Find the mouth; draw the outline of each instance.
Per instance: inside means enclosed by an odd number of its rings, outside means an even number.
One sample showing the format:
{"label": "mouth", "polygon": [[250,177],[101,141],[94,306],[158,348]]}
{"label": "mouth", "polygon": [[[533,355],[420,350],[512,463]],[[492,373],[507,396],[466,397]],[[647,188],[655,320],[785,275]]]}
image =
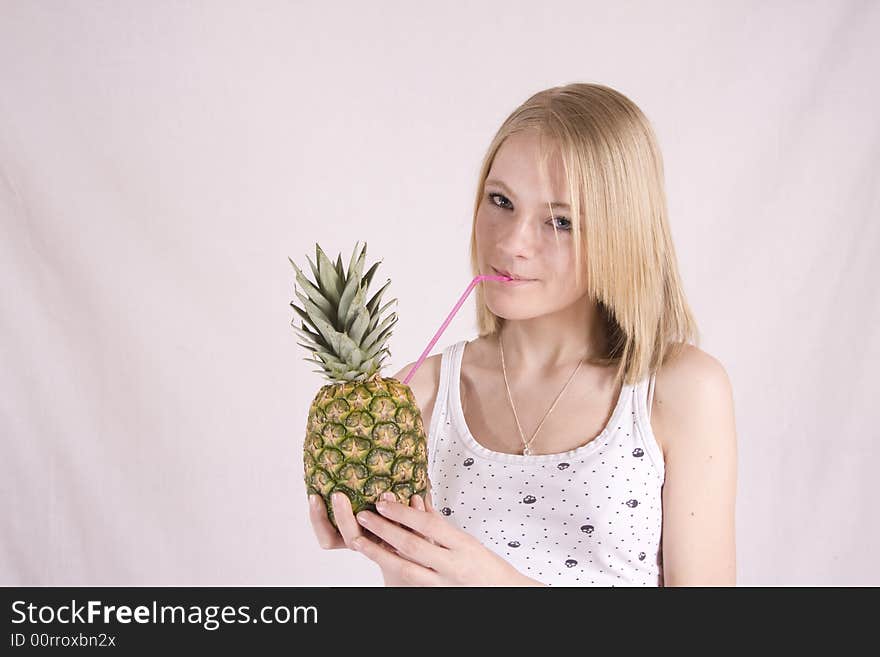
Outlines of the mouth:
{"label": "mouth", "polygon": [[511,284],[533,282],[537,279],[529,279],[514,275],[504,270],[502,270],[492,267],[493,272],[499,275],[508,277],[513,280],[505,281],[500,282],[503,284]]}

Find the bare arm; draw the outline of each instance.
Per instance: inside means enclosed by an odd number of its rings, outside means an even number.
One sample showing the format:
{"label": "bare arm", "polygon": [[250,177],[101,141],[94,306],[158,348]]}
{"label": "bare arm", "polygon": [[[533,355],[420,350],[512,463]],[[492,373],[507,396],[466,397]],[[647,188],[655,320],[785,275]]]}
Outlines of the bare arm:
{"label": "bare arm", "polygon": [[663,493],[663,553],[664,585],[669,586],[736,586],[735,504],[737,481],[737,451],[733,392],[727,373],[719,361],[695,348],[665,375],[663,403],[663,435],[666,477]]}

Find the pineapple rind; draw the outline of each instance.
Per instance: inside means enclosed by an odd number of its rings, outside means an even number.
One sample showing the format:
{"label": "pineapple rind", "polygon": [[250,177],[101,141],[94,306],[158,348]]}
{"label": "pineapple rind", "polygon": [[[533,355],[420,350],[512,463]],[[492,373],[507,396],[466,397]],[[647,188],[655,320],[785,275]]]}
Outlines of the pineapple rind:
{"label": "pineapple rind", "polygon": [[358,381],[324,385],[316,395],[309,410],[303,456],[304,478],[308,494],[316,493],[323,498],[331,523],[336,526],[332,510],[331,495],[339,490],[348,496],[355,514],[364,509],[373,510],[380,493],[391,490],[400,502],[407,504],[413,494],[423,495],[427,490],[427,438],[419,409],[409,388],[394,378],[383,378],[375,375],[363,382]]}

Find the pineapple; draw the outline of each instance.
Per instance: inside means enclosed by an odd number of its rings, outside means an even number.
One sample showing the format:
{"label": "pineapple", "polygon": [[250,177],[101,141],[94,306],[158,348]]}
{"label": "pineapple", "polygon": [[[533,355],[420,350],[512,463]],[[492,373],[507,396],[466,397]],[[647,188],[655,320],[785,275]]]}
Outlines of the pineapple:
{"label": "pineapple", "polygon": [[335,265],[316,243],[316,265],[308,259],[315,281],[309,281],[291,259],[301,291],[294,289],[303,307],[290,303],[298,315],[291,324],[313,357],[302,359],[321,366],[317,371],[330,381],[318,391],[309,409],[303,453],[304,477],[307,493],[322,495],[331,523],[336,526],[331,501],[333,492],[340,491],[349,496],[354,514],[365,509],[374,510],[377,499],[385,491],[392,491],[400,502],[408,504],[413,494],[424,494],[427,488],[427,440],[420,411],[410,387],[394,378],[384,378],[379,374],[383,361],[390,353],[386,345],[397,318],[393,311],[382,320],[382,315],[396,299],[380,307],[382,295],[390,283],[390,279],[365,303],[366,293],[379,262],[363,274],[366,252],[366,242],[359,254],[356,244],[346,272],[339,254]]}

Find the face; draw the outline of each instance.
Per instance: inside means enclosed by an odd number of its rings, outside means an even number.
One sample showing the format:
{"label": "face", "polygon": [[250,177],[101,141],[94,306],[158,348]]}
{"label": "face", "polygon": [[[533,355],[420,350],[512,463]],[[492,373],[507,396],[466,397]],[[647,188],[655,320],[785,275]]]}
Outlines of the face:
{"label": "face", "polygon": [[485,184],[476,219],[476,237],[477,259],[481,275],[504,274],[531,280],[520,282],[483,281],[486,305],[495,315],[507,319],[527,319],[563,310],[582,299],[587,291],[586,275],[582,273],[580,285],[576,285],[574,249],[570,203],[563,166],[558,154],[548,161],[547,180],[542,180],[537,162],[540,154],[537,133],[525,132],[507,137],[497,152]]}

